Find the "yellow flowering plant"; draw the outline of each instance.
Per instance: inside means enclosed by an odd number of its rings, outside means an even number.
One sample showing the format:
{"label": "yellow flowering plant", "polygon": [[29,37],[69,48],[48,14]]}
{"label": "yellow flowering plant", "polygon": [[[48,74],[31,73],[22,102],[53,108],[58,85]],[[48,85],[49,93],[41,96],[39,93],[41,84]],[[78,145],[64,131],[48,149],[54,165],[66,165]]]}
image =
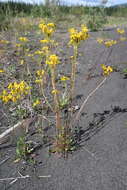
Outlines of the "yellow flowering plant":
{"label": "yellow flowering plant", "polygon": [[24,72],[22,74],[22,79],[24,79],[25,75],[31,75],[29,64],[28,58],[29,56],[32,60],[33,59],[33,55],[34,54],[30,53],[30,49],[28,48],[29,46],[29,42],[30,42],[28,38],[23,36],[19,36],[21,37],[18,37],[18,43],[16,43],[14,44],[16,51],[17,54],[19,58],[19,64],[23,66],[24,70]]}
{"label": "yellow flowering plant", "polygon": [[77,30],[73,28],[69,29],[70,37],[69,45],[76,46],[78,46],[82,40],[85,40],[89,38],[88,30],[86,26],[84,25],[81,26],[81,31],[77,31]]}
{"label": "yellow flowering plant", "polygon": [[48,24],[44,23],[40,23],[39,26],[39,27],[43,33],[44,33],[46,37],[51,37],[51,36],[55,31],[55,24],[53,23],[46,23]]}
{"label": "yellow flowering plant", "polygon": [[126,39],[125,32],[125,30],[123,29],[117,28],[116,32],[118,33],[120,37],[119,38],[119,42],[121,42],[126,41],[127,37]]}
{"label": "yellow flowering plant", "polygon": [[88,28],[84,25],[81,26],[81,31],[77,31],[77,30],[73,28],[69,29],[70,37],[69,45],[72,46],[73,46],[74,53],[72,61],[71,78],[71,87],[70,98],[72,101],[74,94],[75,82],[76,68],[77,62],[78,52],[78,48],[81,42],[82,41],[87,40],[90,36],[88,32]]}
{"label": "yellow flowering plant", "polygon": [[[41,30],[41,37],[36,41],[40,42],[37,47],[31,46],[33,45],[30,39],[27,38],[25,34],[18,39],[14,46],[19,53],[18,58],[19,63],[21,63],[17,66],[21,69],[19,73],[22,73],[17,77],[20,77],[16,81],[12,76],[8,78],[11,82],[3,88],[0,94],[0,100],[5,104],[9,103],[13,103],[15,105],[21,102],[26,98],[29,103],[29,108],[33,111],[35,115],[42,118],[42,122],[41,125],[43,125],[43,118],[50,122],[46,117],[45,114],[49,113],[56,120],[54,121],[55,127],[55,136],[53,146],[52,148],[54,152],[62,153],[65,155],[68,151],[73,150],[74,141],[74,136],[73,136],[71,120],[73,120],[75,90],[75,86],[77,66],[77,61],[79,54],[79,48],[81,43],[85,41],[90,37],[88,28],[84,25],[81,25],[80,31],[74,28],[69,29],[69,47],[72,48],[73,52],[72,56],[68,59],[71,65],[71,70],[68,74],[61,72],[61,67],[64,65],[60,56],[60,50],[56,48],[56,41],[51,38],[55,32],[55,24],[42,21],[39,25],[39,29]],[[108,49],[118,43],[116,40],[105,40],[98,37],[97,42],[101,44]],[[112,71],[113,73],[113,68],[104,64],[101,65],[103,75],[106,79]],[[1,67],[0,74],[4,73],[4,71]],[[119,33],[123,33],[123,31],[119,31]],[[21,75],[22,79],[20,82],[20,78]]]}
{"label": "yellow flowering plant", "polygon": [[58,56],[54,54],[52,54],[52,56],[51,54],[47,60],[46,59],[46,64],[50,66],[52,68],[56,67],[56,65],[60,63]]}

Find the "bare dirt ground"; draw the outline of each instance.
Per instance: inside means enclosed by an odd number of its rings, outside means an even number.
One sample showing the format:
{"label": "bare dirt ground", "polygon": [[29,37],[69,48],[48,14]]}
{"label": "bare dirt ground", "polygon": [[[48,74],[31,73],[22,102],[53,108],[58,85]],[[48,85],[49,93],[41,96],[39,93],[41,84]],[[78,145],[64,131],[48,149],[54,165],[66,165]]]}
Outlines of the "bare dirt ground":
{"label": "bare dirt ground", "polygon": [[[13,162],[15,158],[15,146],[0,150],[0,179],[5,178],[19,176],[19,172],[23,175],[30,175],[30,178],[16,180],[16,182],[12,184],[8,181],[4,182],[0,180],[0,189],[3,190],[31,190],[89,190],[127,190],[127,79],[122,72],[127,66],[127,41],[120,43],[113,47],[111,56],[109,56],[111,50],[107,49],[105,50],[102,45],[97,44],[96,39],[97,37],[106,36],[109,38],[117,39],[118,35],[115,31],[115,29],[107,31],[91,33],[92,37],[82,44],[79,51],[81,56],[79,56],[76,86],[76,102],[80,107],[83,101],[92,90],[103,80],[103,76],[99,74],[101,71],[100,64],[112,65],[115,69],[104,84],[87,103],[79,121],[76,125],[82,127],[82,134],[80,143],[82,146],[72,154],[69,154],[67,159],[61,158],[57,155],[48,153],[49,147],[41,147],[36,153],[37,164],[35,165],[22,161],[16,164]],[[65,47],[67,43],[68,39],[66,32],[62,34],[59,30],[57,37],[60,42]],[[66,58],[66,47],[60,56],[63,57],[63,61],[68,61]],[[6,119],[0,111],[1,123]],[[46,176],[51,175],[47,178],[38,178],[38,176]],[[6,162],[2,163],[2,160],[9,158]]]}

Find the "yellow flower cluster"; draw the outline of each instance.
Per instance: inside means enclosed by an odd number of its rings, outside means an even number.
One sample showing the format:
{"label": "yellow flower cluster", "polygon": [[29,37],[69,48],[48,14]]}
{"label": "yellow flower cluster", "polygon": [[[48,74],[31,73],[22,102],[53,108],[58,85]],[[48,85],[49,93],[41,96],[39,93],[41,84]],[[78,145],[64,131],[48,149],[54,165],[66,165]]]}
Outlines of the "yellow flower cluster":
{"label": "yellow flower cluster", "polygon": [[[120,41],[125,41],[126,39],[126,37],[121,36],[118,42],[118,39],[117,41],[115,40],[107,40],[107,41],[103,39],[99,38],[98,37],[97,41],[99,44],[103,44],[107,47],[109,48],[110,47],[116,44]],[[116,31],[120,34],[120,35],[125,34],[125,30],[123,29],[118,28]]]}
{"label": "yellow flower cluster", "polygon": [[35,99],[37,100],[33,103],[33,107],[35,107],[41,103],[39,99]]}
{"label": "yellow flower cluster", "polygon": [[103,71],[103,75],[107,76],[108,75],[112,72],[113,72],[113,68],[110,66],[106,66],[103,64],[101,64],[102,69]]}
{"label": "yellow flower cluster", "polygon": [[38,50],[33,53],[36,55],[43,55],[43,51],[42,50]]}
{"label": "yellow flower cluster", "polygon": [[19,37],[19,41],[24,42],[28,42],[28,39],[25,37]]}
{"label": "yellow flower cluster", "polygon": [[57,89],[53,89],[55,90],[52,90],[52,94],[59,94],[59,91]]}
{"label": "yellow flower cluster", "polygon": [[70,79],[68,78],[70,77],[63,76],[59,79],[64,82]]}
{"label": "yellow flower cluster", "polygon": [[36,80],[34,81],[37,83],[42,83],[42,79],[43,81],[42,77],[44,76],[45,72],[43,69],[41,70],[37,70],[36,74],[37,76]]}
{"label": "yellow flower cluster", "polygon": [[88,30],[86,26],[84,25],[81,26],[81,30],[79,33],[76,29],[72,28],[69,30],[70,34],[70,38],[69,45],[74,45],[75,46],[79,45],[82,40],[85,40],[89,38]]}
{"label": "yellow flower cluster", "polygon": [[47,64],[54,67],[55,66],[58,64],[59,64],[59,60],[58,56],[57,56],[54,54],[53,54],[49,56],[48,60],[46,60],[46,64]]}
{"label": "yellow flower cluster", "polygon": [[118,43],[117,42],[116,40],[107,40],[109,41],[105,41],[104,44],[106,47],[110,47]]}
{"label": "yellow flower cluster", "polygon": [[22,45],[18,43],[14,45],[16,46],[14,47],[18,47],[18,48],[22,46]]}
{"label": "yellow flower cluster", "polygon": [[43,23],[41,23],[40,22],[39,27],[44,34],[49,37],[54,33],[55,29],[55,24],[53,23],[47,23],[47,25],[44,21]]}
{"label": "yellow flower cluster", "polygon": [[44,40],[40,40],[40,43],[45,44],[49,44],[54,46],[58,46],[58,42],[54,41],[56,40],[46,39],[42,39]]}
{"label": "yellow flower cluster", "polygon": [[42,83],[42,79],[38,79],[38,77],[35,81],[35,83],[39,83],[37,84]]}
{"label": "yellow flower cluster", "polygon": [[37,70],[37,72],[36,72],[38,77],[40,77],[44,76],[45,71],[43,70]]}
{"label": "yellow flower cluster", "polygon": [[2,69],[0,69],[0,73],[4,73],[5,71]]}
{"label": "yellow flower cluster", "polygon": [[49,43],[50,43],[50,40],[48,39],[44,39],[39,41],[41,42],[39,43],[46,43],[44,44]]}
{"label": "yellow flower cluster", "polygon": [[100,45],[101,44],[105,41],[103,39],[99,38],[98,37],[97,41]]}
{"label": "yellow flower cluster", "polygon": [[82,32],[87,33],[88,33],[89,30],[88,29],[86,26],[87,25],[81,25]]}
{"label": "yellow flower cluster", "polygon": [[118,28],[117,31],[118,33],[122,35],[123,33],[124,35],[125,31],[126,30]]}
{"label": "yellow flower cluster", "polygon": [[15,102],[23,97],[23,95],[27,95],[29,93],[30,87],[25,81],[22,81],[18,83],[16,82],[10,83],[7,88],[7,90],[3,90],[1,96],[0,94],[0,98],[4,103],[8,103],[10,101]]}
{"label": "yellow flower cluster", "polygon": [[110,47],[118,43],[117,42],[116,40],[109,40],[105,41],[104,39],[98,38],[97,41],[99,44],[103,44],[107,47],[109,48]]}

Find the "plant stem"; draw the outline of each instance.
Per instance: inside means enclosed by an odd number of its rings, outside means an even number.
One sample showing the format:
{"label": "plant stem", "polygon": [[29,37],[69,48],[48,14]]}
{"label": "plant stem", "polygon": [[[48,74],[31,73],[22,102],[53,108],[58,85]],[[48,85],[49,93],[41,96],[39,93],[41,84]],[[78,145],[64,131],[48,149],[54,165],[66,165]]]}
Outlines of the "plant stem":
{"label": "plant stem", "polygon": [[71,91],[70,96],[71,102],[74,96],[75,80],[76,70],[77,59],[78,51],[78,47],[76,46],[74,46],[74,59],[72,63],[72,67],[71,78]]}
{"label": "plant stem", "polygon": [[55,106],[56,120],[56,125],[57,133],[59,134],[60,129],[61,131],[61,126],[60,111],[59,104],[59,100],[57,92],[55,92],[57,90],[56,88],[55,77],[55,69],[54,66],[51,70],[51,74],[52,86],[54,91],[55,93],[54,94],[54,102]]}

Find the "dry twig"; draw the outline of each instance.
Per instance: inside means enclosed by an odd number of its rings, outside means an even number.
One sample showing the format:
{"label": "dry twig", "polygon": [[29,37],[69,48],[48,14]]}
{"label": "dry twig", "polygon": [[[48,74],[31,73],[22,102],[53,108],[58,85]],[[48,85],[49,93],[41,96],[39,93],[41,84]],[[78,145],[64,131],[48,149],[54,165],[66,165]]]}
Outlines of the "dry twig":
{"label": "dry twig", "polygon": [[8,157],[6,158],[0,162],[0,166],[1,165],[7,161],[10,157]]}
{"label": "dry twig", "polygon": [[78,121],[79,118],[83,109],[84,109],[84,107],[91,96],[93,96],[96,91],[104,84],[107,78],[104,78],[102,82],[90,93],[84,101],[77,114],[75,118],[72,122],[71,125],[75,123],[77,121]]}
{"label": "dry twig", "polygon": [[[0,179],[0,181],[8,181],[12,180],[13,181],[9,183],[12,184],[18,180],[19,179],[21,179],[32,178],[32,176],[26,175],[24,176],[20,174],[20,176],[16,177],[4,178]],[[38,176],[38,178],[50,178],[51,176],[52,175],[49,175],[45,176]]]}

